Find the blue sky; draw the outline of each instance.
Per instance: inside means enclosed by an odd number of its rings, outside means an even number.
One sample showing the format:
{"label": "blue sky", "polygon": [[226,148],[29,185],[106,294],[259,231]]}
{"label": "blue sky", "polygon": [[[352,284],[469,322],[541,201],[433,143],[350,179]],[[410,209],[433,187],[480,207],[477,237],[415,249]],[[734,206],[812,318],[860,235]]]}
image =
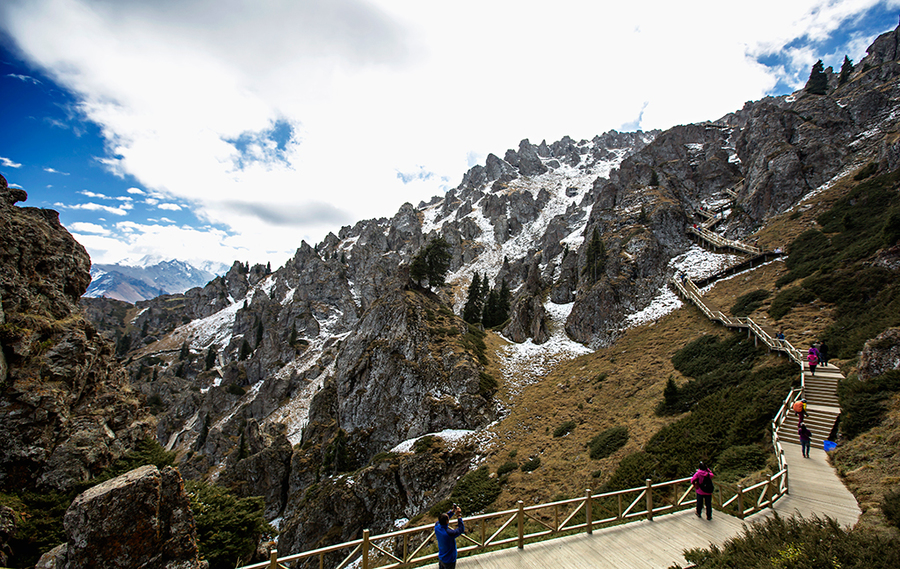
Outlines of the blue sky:
{"label": "blue sky", "polygon": [[3,0],[0,11],[0,173],[30,194],[25,205],[58,209],[62,223],[88,248],[94,262],[109,263],[149,255],[193,261],[284,263],[304,239],[311,243],[362,219],[393,215],[404,201],[415,204],[458,184],[466,170],[492,153],[502,156],[522,139],[555,141],[566,135],[580,140],[610,130],[652,129],[717,118],[765,95],[785,94],[802,87],[816,58],[838,69],[845,54],[857,63],[874,37],[897,26],[900,0],[762,0],[752,6],[722,1],[662,2],[639,0],[619,6],[564,0],[553,3],[461,0],[443,5],[412,0],[301,0],[292,3],[236,0],[158,0],[154,2],[112,2],[108,0]]}

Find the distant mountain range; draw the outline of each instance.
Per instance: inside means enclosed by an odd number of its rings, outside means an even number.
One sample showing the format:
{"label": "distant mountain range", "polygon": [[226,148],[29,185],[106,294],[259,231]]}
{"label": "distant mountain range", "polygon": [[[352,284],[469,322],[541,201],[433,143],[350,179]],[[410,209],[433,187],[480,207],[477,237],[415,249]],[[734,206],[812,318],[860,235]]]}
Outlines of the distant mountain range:
{"label": "distant mountain range", "polygon": [[210,262],[202,263],[202,269],[186,262],[175,259],[164,261],[157,258],[146,257],[131,264],[94,264],[91,268],[91,282],[84,296],[95,298],[104,297],[133,303],[154,298],[161,295],[182,293],[192,288],[204,286],[218,275],[225,273],[229,269],[227,265]]}

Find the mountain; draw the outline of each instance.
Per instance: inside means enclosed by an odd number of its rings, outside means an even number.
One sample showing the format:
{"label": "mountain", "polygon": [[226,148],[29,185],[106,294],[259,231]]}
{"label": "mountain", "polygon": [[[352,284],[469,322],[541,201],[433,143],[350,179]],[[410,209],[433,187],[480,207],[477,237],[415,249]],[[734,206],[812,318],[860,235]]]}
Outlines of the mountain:
{"label": "mountain", "polygon": [[[203,288],[143,303],[118,338],[134,385],[159,406],[157,438],[181,454],[180,468],[187,477],[212,477],[231,487],[265,495],[268,516],[284,519],[279,547],[292,550],[358,535],[362,519],[374,532],[388,528],[399,511],[410,518],[435,503],[426,487],[449,489],[459,472],[479,455],[478,445],[455,447],[440,457],[448,474],[432,472],[434,456],[418,453],[399,462],[406,475],[393,479],[372,460],[409,440],[450,429],[480,432],[510,411],[493,396],[499,382],[512,391],[525,389],[556,362],[614,344],[624,331],[677,306],[665,283],[676,271],[711,272],[728,261],[708,256],[699,269],[690,231],[702,211],[724,208],[717,230],[723,238],[745,238],[805,199],[870,165],[880,173],[900,167],[900,152],[893,136],[898,130],[897,30],[881,36],[844,86],[833,75],[827,96],[803,92],[759,100],[714,121],[678,126],[662,132],[606,133],[589,140],[527,141],[468,170],[456,188],[419,205],[406,204],[391,218],[363,220],[313,245],[302,243],[291,260],[278,270],[238,263]],[[508,321],[487,334],[459,317],[476,272],[496,292],[505,285],[512,293]],[[407,277],[414,256],[439,236],[449,245],[448,285],[420,288]],[[377,492],[378,501],[346,490],[333,476],[363,468],[364,487]],[[497,337],[514,343],[499,353],[486,348]]]}
{"label": "mountain", "polygon": [[91,282],[85,295],[90,298],[109,298],[133,303],[166,294],[182,293],[191,288],[205,285],[217,275],[225,272],[228,266],[212,263],[208,265],[210,270],[196,267],[186,262],[173,259],[168,261],[155,260],[152,264],[147,263],[146,257],[142,263],[133,265],[127,264],[94,264],[91,268]]}
{"label": "mountain", "polygon": [[[267,517],[280,525],[278,551],[295,551],[359,537],[364,527],[380,533],[433,509],[490,453],[516,456],[504,441],[528,441],[520,457],[539,458],[565,410],[587,408],[600,388],[621,395],[612,405],[638,418],[651,414],[662,393],[659,360],[621,342],[635,327],[652,322],[681,305],[666,284],[678,272],[700,278],[734,262],[734,255],[698,248],[693,233],[711,210],[717,214],[717,236],[787,248],[805,228],[814,229],[811,244],[825,239],[812,213],[845,198],[828,193],[838,187],[856,205],[856,180],[876,179],[892,204],[900,161],[900,28],[879,36],[844,84],[832,73],[824,95],[803,91],[753,102],[717,120],[650,132],[607,132],[590,140],[522,143],[468,170],[456,188],[419,205],[404,204],[393,217],[360,221],[315,244],[301,243],[292,259],[278,269],[238,262],[205,285],[127,305],[113,300],[81,299],[94,324],[79,324],[89,346],[56,335],[73,320],[73,302],[86,289],[84,249],[68,241],[36,246],[23,266],[23,252],[9,247],[0,260],[0,290],[9,325],[3,327],[3,372],[18,389],[4,396],[4,414],[18,421],[4,452],[30,465],[23,483],[39,488],[73,477],[59,457],[78,456],[85,479],[138,436],[127,428],[154,430],[157,441],[176,453],[184,478],[213,480],[244,496],[263,495]],[[476,273],[485,280],[488,302],[509,290],[508,318],[492,328],[460,318]],[[609,476],[570,451],[564,472],[534,472],[541,495],[561,486]],[[421,253],[442,240],[448,249],[446,283],[410,280],[411,267]],[[55,419],[56,407],[44,409],[39,429],[16,410],[32,407],[29,385],[58,387],[63,418]],[[106,420],[112,434],[104,443],[72,436],[66,404],[73,401],[90,430]],[[884,282],[897,281],[895,253],[881,251],[866,261]],[[589,358],[600,353],[609,366],[620,365],[621,378],[585,377]],[[45,276],[41,251],[55,252],[73,268]],[[870,221],[847,214],[828,223],[838,229],[866,226]],[[824,318],[799,285],[796,304],[812,305],[807,320]],[[790,265],[811,255],[809,245],[791,250]],[[23,214],[36,224],[55,215],[42,209]],[[101,386],[113,388],[107,399],[83,399]],[[574,392],[565,409],[555,408],[551,397]],[[121,367],[110,362],[112,345],[101,341],[103,334],[114,340]],[[653,415],[641,428],[649,432],[666,423]],[[700,328],[683,330],[678,342],[702,333]],[[29,447],[31,428],[45,438]],[[604,420],[614,425],[623,417],[610,413]],[[32,234],[23,230],[21,242],[32,243]],[[74,368],[62,364],[77,356]],[[542,398],[528,398],[539,387]]]}

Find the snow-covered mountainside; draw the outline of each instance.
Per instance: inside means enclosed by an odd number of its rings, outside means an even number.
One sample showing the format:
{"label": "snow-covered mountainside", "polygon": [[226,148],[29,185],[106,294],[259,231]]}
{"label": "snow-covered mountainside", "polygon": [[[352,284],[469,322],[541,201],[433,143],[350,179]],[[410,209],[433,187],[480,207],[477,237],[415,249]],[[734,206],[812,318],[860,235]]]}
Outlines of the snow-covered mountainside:
{"label": "snow-covered mountainside", "polygon": [[[844,86],[833,79],[829,95],[796,94],[747,103],[743,109],[712,122],[678,126],[662,132],[607,133],[588,140],[533,144],[528,141],[467,171],[458,187],[417,207],[407,203],[391,218],[365,220],[329,235],[318,245],[301,244],[292,259],[279,269],[235,263],[226,274],[183,294],[139,303],[120,328],[119,346],[137,388],[159,408],[157,438],[180,455],[180,467],[185,476],[217,478],[230,486],[265,496],[268,516],[285,518],[279,549],[295,550],[328,539],[350,538],[355,528],[346,521],[365,517],[373,530],[388,528],[399,511],[411,516],[432,505],[421,486],[427,478],[438,489],[466,470],[475,456],[463,452],[442,458],[441,468],[422,457],[416,474],[367,473],[366,484],[380,493],[377,504],[360,493],[355,501],[336,506],[326,493],[307,495],[325,476],[354,471],[382,453],[431,432],[481,431],[506,412],[493,398],[498,380],[514,395],[558,362],[613,343],[624,329],[651,321],[680,304],[664,285],[678,271],[701,277],[733,261],[728,256],[704,252],[693,244],[690,231],[712,211],[720,215],[714,228],[723,238],[743,238],[806,197],[871,162],[882,172],[900,168],[900,146],[897,142],[900,65],[896,48],[900,31],[880,37]],[[480,328],[459,318],[476,273],[494,290],[511,290],[508,319],[493,331],[512,344],[493,355],[486,352]],[[411,259],[440,236],[447,242],[450,258],[446,285],[423,290],[408,278]],[[491,361],[503,377],[490,377]]]}
{"label": "snow-covered mountainside", "polygon": [[91,283],[84,296],[91,298],[110,298],[133,303],[143,300],[147,300],[165,294],[180,294],[191,288],[204,286],[218,274],[224,274],[228,267],[223,265],[211,266],[212,271],[194,266],[185,262],[173,259],[167,261],[157,260],[153,263],[127,264],[94,264],[91,268]]}

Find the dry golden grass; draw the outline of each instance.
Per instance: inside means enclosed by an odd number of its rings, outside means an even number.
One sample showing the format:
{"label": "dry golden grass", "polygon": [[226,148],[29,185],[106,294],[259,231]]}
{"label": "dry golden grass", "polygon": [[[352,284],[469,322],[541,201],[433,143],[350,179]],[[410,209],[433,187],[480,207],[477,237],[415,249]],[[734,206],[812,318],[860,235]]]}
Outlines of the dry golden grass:
{"label": "dry golden grass", "polygon": [[[638,450],[663,426],[678,417],[657,417],[653,411],[661,399],[664,386],[670,375],[678,384],[686,380],[671,366],[671,356],[685,344],[704,334],[726,334],[725,330],[708,321],[697,308],[686,307],[661,318],[658,322],[629,331],[611,347],[560,364],[541,381],[526,388],[514,400],[502,387],[497,397],[509,406],[509,414],[491,429],[497,437],[486,463],[493,472],[506,461],[514,460],[520,465],[533,456],[540,456],[541,466],[532,473],[512,471],[495,508],[511,507],[519,498],[531,503],[546,502],[556,498],[582,496],[586,488],[598,488],[611,474],[622,457]],[[587,443],[600,431],[623,424],[629,428],[629,443],[608,458],[593,461],[588,457]],[[554,437],[552,432],[565,421],[575,421],[576,428],[566,436]],[[490,352],[504,342],[492,333],[488,344]],[[600,477],[591,476],[599,469],[602,473]],[[605,379],[597,381],[605,373]],[[515,458],[509,456],[514,450]]]}

